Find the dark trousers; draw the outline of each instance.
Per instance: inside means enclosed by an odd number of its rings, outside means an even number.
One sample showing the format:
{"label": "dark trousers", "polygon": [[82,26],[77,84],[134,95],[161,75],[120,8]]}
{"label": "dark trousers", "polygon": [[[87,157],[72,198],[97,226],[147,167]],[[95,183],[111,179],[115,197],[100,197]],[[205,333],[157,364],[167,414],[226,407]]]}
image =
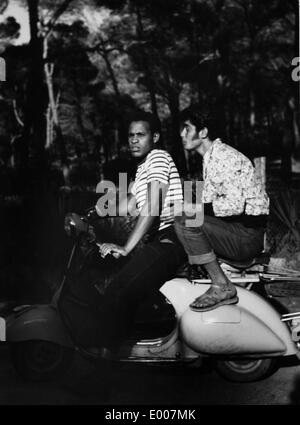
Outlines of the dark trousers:
{"label": "dark trousers", "polygon": [[176,236],[173,226],[171,226],[157,235],[154,240],[146,244],[136,252],[130,260],[112,281],[106,290],[104,295],[100,318],[102,326],[101,337],[101,341],[103,346],[113,351],[117,351],[123,341],[128,335],[134,320],[139,305],[149,294],[154,289],[158,289],[167,281],[173,278],[178,268],[186,259],[186,255]]}
{"label": "dark trousers", "polygon": [[263,250],[264,238],[264,228],[253,228],[244,226],[242,223],[234,222],[228,222],[219,218],[205,215],[203,225],[198,227],[187,227],[185,215],[176,218],[175,225],[176,235],[184,247],[189,259],[190,264],[205,264],[211,262],[218,256],[229,260],[242,261],[247,260],[256,256]]}

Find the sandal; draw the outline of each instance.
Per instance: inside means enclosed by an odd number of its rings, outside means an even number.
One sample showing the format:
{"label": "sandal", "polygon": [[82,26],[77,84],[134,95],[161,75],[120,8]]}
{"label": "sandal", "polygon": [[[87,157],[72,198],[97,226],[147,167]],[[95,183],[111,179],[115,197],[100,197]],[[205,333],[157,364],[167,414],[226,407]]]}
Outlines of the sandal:
{"label": "sandal", "polygon": [[208,290],[202,295],[194,300],[190,305],[191,310],[199,312],[203,312],[211,310],[223,305],[235,304],[239,301],[236,288],[232,285],[229,284],[220,286],[221,285],[216,285],[212,284]]}

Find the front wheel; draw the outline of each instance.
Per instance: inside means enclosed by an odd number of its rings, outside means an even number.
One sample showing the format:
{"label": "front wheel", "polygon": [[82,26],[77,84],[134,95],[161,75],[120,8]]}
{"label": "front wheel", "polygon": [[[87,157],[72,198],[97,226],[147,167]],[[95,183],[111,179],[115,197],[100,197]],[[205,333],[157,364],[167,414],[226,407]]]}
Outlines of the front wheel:
{"label": "front wheel", "polygon": [[50,342],[37,340],[38,341],[30,341],[15,343],[11,346],[12,361],[17,372],[20,375],[27,380],[36,381],[49,381],[63,375],[63,374],[71,364],[73,357],[73,351],[59,345]]}
{"label": "front wheel", "polygon": [[249,358],[247,359],[242,359],[220,360],[216,361],[215,368],[218,373],[224,378],[230,381],[237,382],[251,382],[260,380],[269,376],[275,372],[277,368],[278,364],[278,358],[251,359]]}

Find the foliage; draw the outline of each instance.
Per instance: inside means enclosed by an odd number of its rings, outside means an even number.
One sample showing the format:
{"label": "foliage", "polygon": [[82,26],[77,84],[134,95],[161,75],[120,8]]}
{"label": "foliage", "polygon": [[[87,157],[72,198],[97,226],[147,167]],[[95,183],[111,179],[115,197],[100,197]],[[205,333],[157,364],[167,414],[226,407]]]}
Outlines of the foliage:
{"label": "foliage", "polygon": [[272,210],[279,220],[281,222],[286,226],[293,237],[295,241],[300,249],[300,215],[299,202],[297,202],[297,198],[289,191],[280,192],[280,193],[273,201],[272,206]]}
{"label": "foliage", "polygon": [[[104,164],[116,158],[126,147],[126,131],[122,119],[133,107],[151,110],[162,119],[166,146],[184,171],[185,161],[179,137],[179,110],[195,102],[208,102],[213,105],[223,127],[222,135],[227,142],[239,148],[251,157],[263,154],[280,155],[284,142],[289,155],[296,151],[298,127],[294,87],[289,82],[290,64],[296,39],[295,28],[296,4],[278,0],[216,0],[150,0],[146,2],[138,0],[34,0],[38,7],[38,39],[47,43],[47,50],[39,53],[52,70],[51,81],[40,75],[43,85],[51,83],[59,120],[54,127],[54,138],[47,142],[45,130],[40,129],[45,136],[38,139],[42,150],[47,148],[48,164],[59,161],[65,163],[82,158],[97,158],[100,178]],[[0,116],[0,133],[12,156],[14,140],[21,135],[32,117],[28,116],[28,100],[34,93],[29,84],[33,61],[43,60],[33,53],[32,46],[16,46],[19,26],[17,17],[10,17],[0,24],[0,35],[10,71],[8,84],[0,86],[0,100],[3,106]],[[39,106],[34,109],[42,109],[44,118],[49,112],[49,90],[40,88]],[[28,159],[40,154],[28,140]],[[3,160],[7,165],[18,162],[7,154]],[[25,0],[18,0],[20,4],[26,5]]]}

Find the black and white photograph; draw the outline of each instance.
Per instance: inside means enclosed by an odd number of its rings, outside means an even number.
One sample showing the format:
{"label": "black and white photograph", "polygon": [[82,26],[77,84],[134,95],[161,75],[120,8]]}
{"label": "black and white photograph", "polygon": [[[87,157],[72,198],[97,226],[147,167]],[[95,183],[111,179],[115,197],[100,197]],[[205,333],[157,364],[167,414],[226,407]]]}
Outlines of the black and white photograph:
{"label": "black and white photograph", "polygon": [[103,422],[201,422],[204,413],[213,416],[212,406],[300,406],[300,95],[299,0],[0,0],[0,406],[96,406]]}

